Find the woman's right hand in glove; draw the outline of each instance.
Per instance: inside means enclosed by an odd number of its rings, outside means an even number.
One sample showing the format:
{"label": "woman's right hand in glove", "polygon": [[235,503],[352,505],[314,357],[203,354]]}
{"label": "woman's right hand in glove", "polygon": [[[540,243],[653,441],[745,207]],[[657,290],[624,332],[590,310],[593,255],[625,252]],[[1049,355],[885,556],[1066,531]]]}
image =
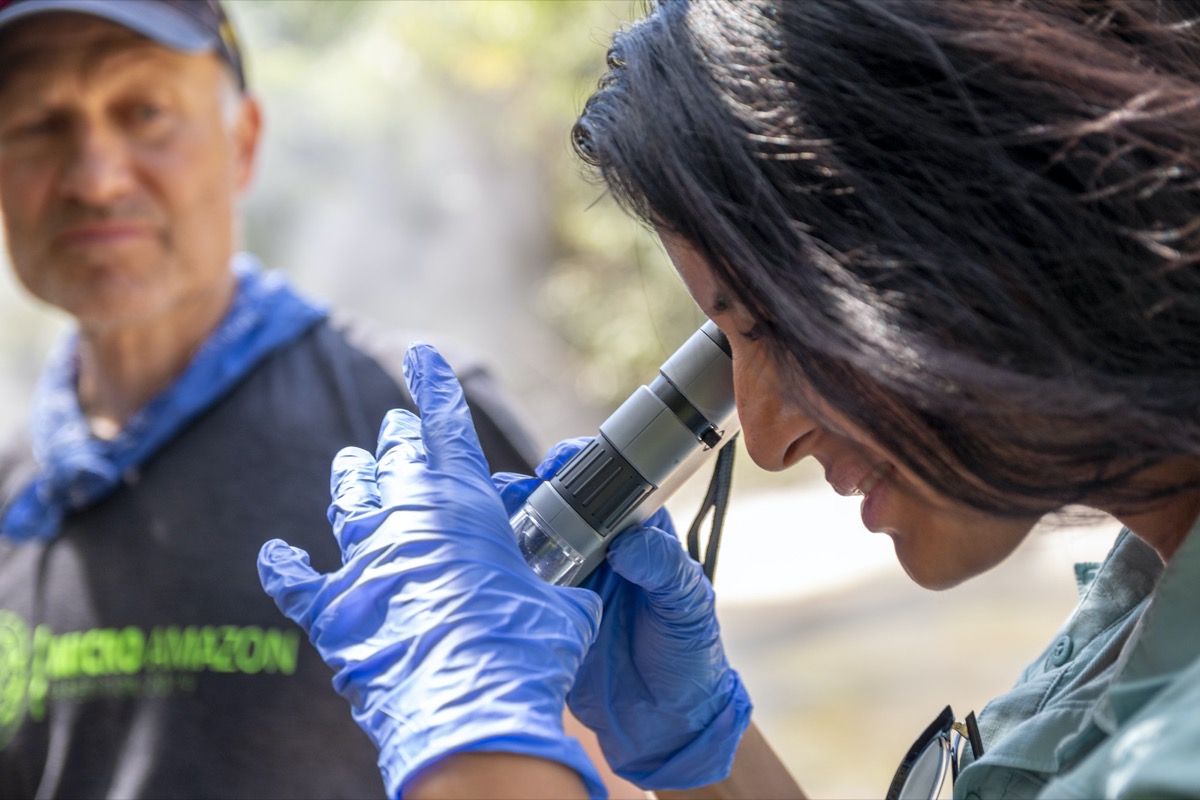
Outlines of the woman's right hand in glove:
{"label": "woman's right hand in glove", "polygon": [[[682,548],[666,510],[660,510],[643,524],[624,531],[611,543],[606,560],[582,585],[600,594],[605,607],[596,641],[588,651],[567,698],[571,712],[596,733],[607,760],[617,774],[645,789],[685,789],[716,783],[727,776],[740,739],[750,720],[751,702],[736,672],[729,666],[720,637],[712,588],[701,568]],[[540,482],[550,477],[588,442],[584,438],[557,444],[537,470],[537,479],[503,472],[492,477],[510,515],[516,512]]]}

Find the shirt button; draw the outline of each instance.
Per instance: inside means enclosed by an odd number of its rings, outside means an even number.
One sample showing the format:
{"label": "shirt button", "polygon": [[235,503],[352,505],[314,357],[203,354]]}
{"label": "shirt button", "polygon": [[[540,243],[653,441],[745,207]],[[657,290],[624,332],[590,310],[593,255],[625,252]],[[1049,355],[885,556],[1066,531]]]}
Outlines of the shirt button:
{"label": "shirt button", "polygon": [[1069,660],[1073,652],[1073,640],[1068,636],[1063,634],[1054,644],[1048,658],[1049,666],[1054,667],[1062,666]]}

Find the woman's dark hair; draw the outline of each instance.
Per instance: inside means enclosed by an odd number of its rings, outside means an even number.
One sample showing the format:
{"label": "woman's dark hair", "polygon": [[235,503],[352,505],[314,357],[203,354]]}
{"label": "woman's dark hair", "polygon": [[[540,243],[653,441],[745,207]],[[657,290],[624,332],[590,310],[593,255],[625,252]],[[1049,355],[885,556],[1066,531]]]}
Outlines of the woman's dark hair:
{"label": "woman's dark hair", "polygon": [[982,509],[1004,513],[1039,512],[1101,496],[1141,503],[1182,487],[1131,483],[1130,476],[1150,465],[1200,450],[1200,12],[1185,0],[788,0],[762,2],[665,0],[612,41],[608,71],[573,130],[576,149],[627,210],[686,239],[755,317],[776,358],[834,408],[895,452],[936,489]]}

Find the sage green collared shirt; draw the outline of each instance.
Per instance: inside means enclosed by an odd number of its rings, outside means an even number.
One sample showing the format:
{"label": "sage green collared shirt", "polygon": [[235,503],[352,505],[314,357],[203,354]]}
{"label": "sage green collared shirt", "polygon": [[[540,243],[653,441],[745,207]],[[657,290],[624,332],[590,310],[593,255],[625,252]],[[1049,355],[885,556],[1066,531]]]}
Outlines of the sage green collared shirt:
{"label": "sage green collared shirt", "polygon": [[1077,565],[1076,572],[1083,594],[1081,602],[1043,654],[1027,667],[1014,689],[990,702],[978,716],[985,755],[972,763],[968,746],[954,791],[955,798],[1093,798],[1200,797],[1200,523],[1164,568],[1155,550],[1125,529],[1102,565]]}

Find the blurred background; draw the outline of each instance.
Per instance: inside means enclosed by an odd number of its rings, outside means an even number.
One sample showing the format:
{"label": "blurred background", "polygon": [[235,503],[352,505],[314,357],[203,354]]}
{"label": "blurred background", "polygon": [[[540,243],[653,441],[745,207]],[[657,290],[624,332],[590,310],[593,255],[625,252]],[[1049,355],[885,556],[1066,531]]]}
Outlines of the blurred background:
{"label": "blurred background", "polygon": [[[540,444],[589,433],[703,321],[651,234],[624,216],[579,170],[569,148],[569,129],[601,72],[611,32],[637,16],[640,6],[626,0],[388,0],[231,0],[229,9],[246,51],[251,88],[263,101],[267,128],[257,178],[244,204],[244,245],[308,292],[344,309],[487,361],[512,394]],[[1049,641],[1076,601],[1072,563],[1103,558],[1117,527],[1109,523],[1041,531],[1005,565],[966,586],[935,594],[912,586],[894,560],[889,539],[863,531],[855,499],[837,497],[808,463],[780,476],[760,472],[741,453],[716,585],[728,650],[755,700],[756,718],[807,791],[815,797],[879,797],[907,746],[948,702],[962,716],[1006,689]],[[34,304],[15,286],[5,263],[0,282],[0,429],[21,424],[41,362],[66,323],[56,312]],[[706,475],[685,488],[669,503],[680,528],[685,530],[703,494]]]}

